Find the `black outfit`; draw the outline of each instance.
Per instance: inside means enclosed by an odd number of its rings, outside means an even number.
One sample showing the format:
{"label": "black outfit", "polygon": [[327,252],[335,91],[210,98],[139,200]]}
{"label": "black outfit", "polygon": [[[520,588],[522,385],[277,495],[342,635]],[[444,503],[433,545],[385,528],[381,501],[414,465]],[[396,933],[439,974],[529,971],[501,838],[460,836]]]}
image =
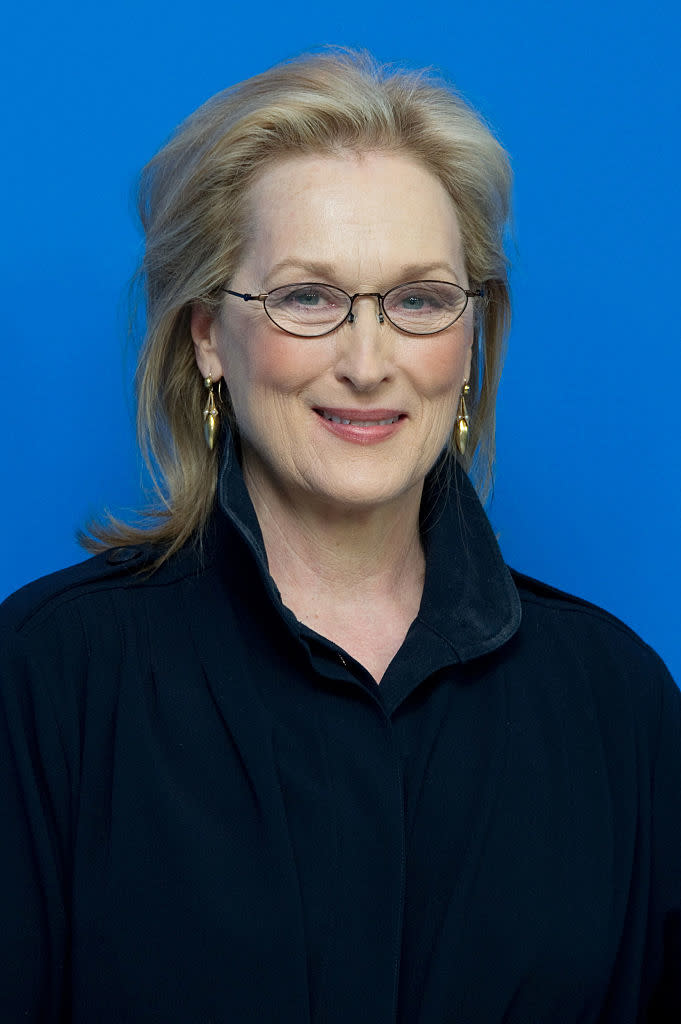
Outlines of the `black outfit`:
{"label": "black outfit", "polygon": [[506,569],[479,501],[459,469],[447,484],[437,472],[427,483],[421,522],[428,567],[421,610],[380,686],[344,651],[299,623],[283,605],[267,569],[260,530],[231,450],[221,476],[219,505],[202,554],[189,547],[151,576],[140,572],[153,554],[143,549],[119,549],[26,587],[4,605],[0,745],[3,824],[0,881],[0,1022],[219,1024],[263,1021],[326,1024],[563,1024],[681,1021],[681,696],[657,656],[613,616]]}

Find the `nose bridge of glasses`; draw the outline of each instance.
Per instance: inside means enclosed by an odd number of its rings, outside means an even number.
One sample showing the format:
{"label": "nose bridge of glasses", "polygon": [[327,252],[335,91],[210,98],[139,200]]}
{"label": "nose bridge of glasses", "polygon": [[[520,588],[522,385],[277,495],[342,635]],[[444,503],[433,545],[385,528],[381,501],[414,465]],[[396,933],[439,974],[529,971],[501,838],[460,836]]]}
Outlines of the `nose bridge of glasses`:
{"label": "nose bridge of glasses", "polygon": [[374,298],[376,301],[376,318],[378,323],[381,324],[385,323],[383,304],[383,296],[377,292],[370,292],[368,293],[356,293],[350,297],[350,309],[347,316],[347,321],[352,324],[355,322],[356,318],[354,311],[354,306],[357,299],[367,298],[368,299]]}

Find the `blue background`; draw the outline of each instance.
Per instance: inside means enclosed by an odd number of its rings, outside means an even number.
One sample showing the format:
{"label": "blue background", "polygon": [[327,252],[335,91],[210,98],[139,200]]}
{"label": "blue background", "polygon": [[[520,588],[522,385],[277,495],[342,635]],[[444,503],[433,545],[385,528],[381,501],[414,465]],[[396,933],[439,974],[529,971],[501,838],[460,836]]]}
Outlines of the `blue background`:
{"label": "blue background", "polygon": [[515,317],[499,403],[498,473],[490,515],[508,561],[519,569],[610,608],[655,646],[681,681],[679,384],[680,86],[677,0],[644,6],[575,0],[568,6],[491,0],[483,5],[421,4],[408,7],[350,2],[317,8],[296,1],[275,7],[121,0],[98,10],[86,4],[30,5],[4,16],[2,58],[5,157],[0,168],[4,201],[2,259],[4,379],[2,408],[3,496],[2,593],[83,556],[73,538],[75,527],[106,504],[118,511],[139,505],[142,471],[133,438],[130,379],[134,353],[126,350],[126,286],[141,249],[130,198],[136,173],[180,120],[212,93],[285,57],[330,43],[369,48],[381,59],[439,67],[487,117],[512,155],[516,178]]}

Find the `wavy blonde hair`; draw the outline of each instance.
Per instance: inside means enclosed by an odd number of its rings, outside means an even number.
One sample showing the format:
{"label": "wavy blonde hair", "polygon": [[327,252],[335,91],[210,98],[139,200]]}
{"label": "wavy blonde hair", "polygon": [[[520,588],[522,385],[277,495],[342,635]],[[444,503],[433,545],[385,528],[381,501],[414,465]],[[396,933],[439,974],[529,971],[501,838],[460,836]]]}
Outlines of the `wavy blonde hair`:
{"label": "wavy blonde hair", "polygon": [[442,183],[457,210],[470,287],[484,286],[484,298],[477,302],[471,379],[469,448],[463,464],[473,475],[483,496],[490,485],[494,458],[495,402],[510,319],[510,301],[504,240],[510,212],[511,175],[508,156],[480,117],[453,89],[427,71],[416,72],[379,64],[368,54],[342,50],[298,57],[217,94],[187,118],[142,171],[139,188],[139,212],[147,241],[138,279],[144,288],[146,331],[136,372],[138,438],[158,495],[157,505],[135,526],[111,518],[91,526],[83,542],[90,549],[152,541],[162,545],[161,562],[194,536],[199,538],[212,511],[217,483],[219,451],[208,452],[201,429],[205,390],[195,362],[190,325],[191,308],[197,301],[216,311],[221,303],[221,287],[231,280],[248,242],[248,197],[250,187],[266,165],[292,154],[334,154],[344,150],[398,152],[416,159]]}

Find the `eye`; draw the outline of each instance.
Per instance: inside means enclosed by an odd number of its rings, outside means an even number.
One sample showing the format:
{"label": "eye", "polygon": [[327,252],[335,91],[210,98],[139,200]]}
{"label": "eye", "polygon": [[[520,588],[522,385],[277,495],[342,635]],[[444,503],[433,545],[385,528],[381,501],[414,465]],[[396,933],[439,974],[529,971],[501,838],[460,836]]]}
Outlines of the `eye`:
{"label": "eye", "polygon": [[269,293],[267,303],[269,308],[301,313],[307,311],[322,312],[337,308],[339,304],[339,297],[331,286],[304,283],[300,285],[286,286],[275,289]]}
{"label": "eye", "polygon": [[401,308],[412,310],[422,310],[426,304],[426,299],[422,294],[414,293],[401,296],[399,301]]}
{"label": "eye", "polygon": [[443,298],[437,288],[421,284],[410,284],[393,289],[386,297],[386,305],[390,312],[406,315],[417,313],[439,312],[443,306]]}
{"label": "eye", "polygon": [[279,287],[270,291],[265,299],[265,310],[272,321],[282,329],[296,335],[313,337],[328,333],[343,322],[350,307],[350,297],[344,292],[334,286],[312,282],[304,282]]}
{"label": "eye", "polygon": [[434,334],[446,329],[457,320],[465,308],[467,301],[466,291],[454,282],[430,281],[406,282],[390,290],[384,298],[384,311],[393,324],[408,334]]}
{"label": "eye", "polygon": [[307,307],[313,307],[318,306],[324,301],[318,290],[307,289],[305,290],[297,290],[290,293],[285,300],[289,304],[299,305]]}

